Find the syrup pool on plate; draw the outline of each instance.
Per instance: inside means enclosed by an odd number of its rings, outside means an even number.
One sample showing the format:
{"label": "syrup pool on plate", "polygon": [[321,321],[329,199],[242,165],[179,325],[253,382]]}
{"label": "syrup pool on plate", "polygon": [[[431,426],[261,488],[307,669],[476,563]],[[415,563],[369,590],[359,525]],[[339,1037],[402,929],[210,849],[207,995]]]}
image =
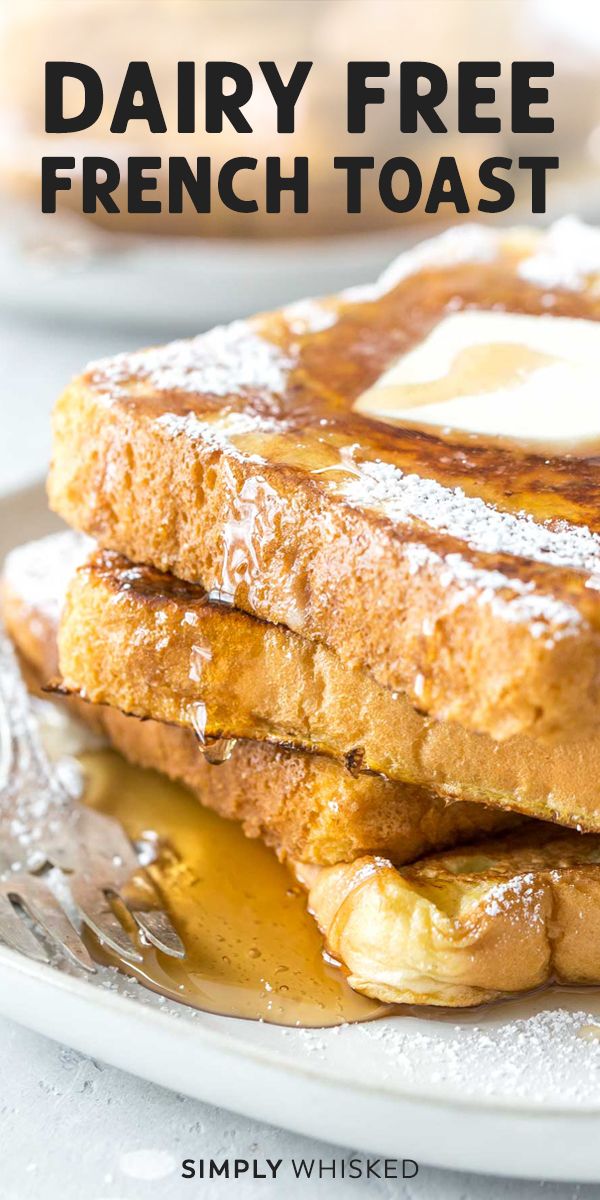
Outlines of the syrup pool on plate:
{"label": "syrup pool on plate", "polygon": [[157,847],[157,859],[148,869],[186,948],[186,958],[179,961],[137,941],[144,961],[134,964],[123,961],[86,933],[88,948],[98,962],[117,967],[159,993],[205,1011],[287,1025],[318,1027],[368,1020],[390,1010],[383,1005],[358,994],[349,987],[341,970],[326,960],[318,927],[307,911],[305,894],[273,852],[256,839],[247,839],[237,823],[227,821],[201,806],[188,791],[158,774],[128,765],[116,752],[105,750],[80,755],[86,778],[86,803],[120,820],[132,841],[150,842]]}

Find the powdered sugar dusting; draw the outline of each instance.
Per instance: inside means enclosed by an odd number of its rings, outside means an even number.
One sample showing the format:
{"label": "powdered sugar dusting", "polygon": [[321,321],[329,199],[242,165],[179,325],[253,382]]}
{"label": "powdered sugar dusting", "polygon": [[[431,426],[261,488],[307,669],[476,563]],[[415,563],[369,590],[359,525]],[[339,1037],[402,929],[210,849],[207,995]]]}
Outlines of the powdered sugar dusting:
{"label": "powdered sugar dusting", "polygon": [[426,269],[442,270],[467,262],[490,262],[497,258],[502,244],[501,239],[497,233],[483,226],[469,224],[456,228],[452,228],[437,236],[420,243],[415,247],[399,255],[383,272],[375,284],[347,289],[342,295],[345,302],[372,300],[384,295],[406,279]]}
{"label": "powdered sugar dusting", "polygon": [[[511,1018],[512,1004],[498,1008],[492,1016],[479,1019],[478,1024],[471,1024],[468,1017],[458,1022],[448,1037],[448,1025],[437,1021],[393,1020],[361,1026],[360,1035],[384,1052],[387,1063],[385,1077],[416,1085],[427,1084],[460,1093],[464,1099],[486,1098],[513,1103],[552,1103],[562,1106],[583,1107],[600,1102],[600,1042],[585,1036],[585,1030],[597,1023],[597,1017],[579,1007],[573,1011],[566,1005],[574,998],[567,994],[565,1008],[548,1007],[523,1017]],[[543,998],[531,998],[529,1006],[543,1005]]]}
{"label": "powdered sugar dusting", "polygon": [[471,548],[483,553],[504,554],[579,570],[600,576],[600,538],[586,526],[577,526],[564,521],[540,524],[527,512],[510,513],[496,509],[479,497],[470,497],[459,487],[448,487],[436,481],[413,474],[408,475],[393,464],[375,461],[359,464],[359,475],[342,482],[345,498],[356,506],[374,508],[396,522],[422,521],[430,528],[465,541]]}
{"label": "powdered sugar dusting", "polygon": [[421,543],[406,543],[405,551],[411,575],[429,566],[437,569],[443,565],[439,576],[441,585],[446,588],[454,584],[460,588],[453,602],[449,597],[448,603],[450,607],[469,601],[488,606],[502,620],[526,623],[535,637],[548,633],[548,626],[552,625],[554,639],[577,632],[583,623],[580,613],[571,605],[550,595],[537,591],[534,583],[522,580],[517,576],[509,579],[498,570],[488,570],[475,565],[458,553],[441,555]]}
{"label": "powdered sugar dusting", "polygon": [[250,436],[276,434],[279,430],[279,424],[273,419],[248,411],[233,411],[219,412],[212,420],[203,419],[193,412],[183,414],[163,413],[155,422],[171,436],[184,436],[228,453],[228,455],[259,464],[265,464],[265,458],[257,454],[242,453],[236,449],[235,439]]}
{"label": "powdered sugar dusting", "polygon": [[600,274],[600,230],[583,223],[575,217],[565,217],[555,223],[539,241],[533,254],[524,259],[518,267],[518,274],[527,281],[545,288],[560,288],[568,290],[579,290],[585,288],[596,274]]}
{"label": "powdered sugar dusting", "polygon": [[[575,526],[563,520],[540,524],[527,512],[512,513],[499,510],[477,497],[470,497],[459,487],[452,488],[414,474],[408,475],[393,464],[375,461],[357,464],[358,471],[340,480],[334,480],[330,486],[355,507],[376,511],[397,524],[410,526],[419,521],[437,533],[442,533],[463,542],[471,549],[484,554],[498,554],[583,572],[588,575],[591,586],[600,586],[600,538],[586,526]],[[481,602],[486,602],[503,589],[517,594],[528,603],[521,606],[520,615],[546,617],[562,625],[580,626],[582,618],[574,606],[537,592],[533,583],[507,577],[500,572],[483,570],[466,561],[459,553],[446,555],[444,561],[450,573],[448,578],[485,589],[488,594],[482,595]],[[416,552],[415,569],[441,559],[425,548]]]}
{"label": "powdered sugar dusting", "polygon": [[95,543],[85,535],[71,531],[61,531],[12,550],[6,558],[3,568],[3,576],[10,591],[16,596],[35,605],[36,610],[54,625],[58,623],[68,583],[75,571],[88,557]]}
{"label": "powdered sugar dusting", "polygon": [[120,387],[138,379],[159,391],[175,391],[224,397],[261,391],[276,395],[284,391],[287,373],[294,361],[273,343],[260,336],[249,323],[237,321],[227,326],[219,326],[209,332],[188,340],[178,340],[166,345],[132,353],[126,353],[90,364],[87,369],[94,384],[103,390],[118,391]]}
{"label": "powdered sugar dusting", "polygon": [[322,332],[336,323],[337,319],[337,313],[335,308],[326,302],[311,299],[294,302],[283,310],[283,315],[291,332],[298,336],[303,336]]}
{"label": "powdered sugar dusting", "polygon": [[530,229],[498,231],[474,224],[453,228],[404,252],[387,267],[373,286],[348,289],[343,295],[346,301],[375,299],[391,290],[406,279],[427,269],[444,270],[465,263],[490,263],[507,252],[521,259],[516,265],[517,275],[538,287],[578,290],[588,287],[600,270],[600,230],[584,223],[574,216],[567,216],[559,220],[543,232]]}
{"label": "powdered sugar dusting", "polygon": [[495,917],[503,913],[510,913],[514,910],[515,898],[518,895],[518,904],[519,918],[525,913],[529,923],[543,923],[543,916],[539,892],[535,887],[536,881],[535,873],[531,872],[515,876],[497,883],[492,887],[487,895],[484,905],[484,911],[488,916]]}
{"label": "powdered sugar dusting", "polygon": [[[188,340],[178,340],[167,345],[119,355],[92,363],[86,368],[95,387],[109,395],[118,396],[124,387],[139,378],[159,391],[175,391],[224,397],[261,391],[279,396],[285,389],[288,373],[295,364],[295,352],[289,347],[286,352],[260,334],[258,323],[236,321]],[[545,288],[560,287],[575,290],[585,287],[600,270],[600,232],[572,217],[560,220],[544,233],[528,231],[519,239],[519,231],[499,232],[474,224],[451,229],[401,254],[386,269],[374,284],[347,289],[340,295],[343,303],[374,300],[390,291],[406,279],[428,269],[443,270],[464,263],[489,263],[509,252],[517,256],[516,272],[528,281]],[[291,331],[299,336],[318,333],[336,322],[336,308],[326,302],[304,300],[282,310]]]}

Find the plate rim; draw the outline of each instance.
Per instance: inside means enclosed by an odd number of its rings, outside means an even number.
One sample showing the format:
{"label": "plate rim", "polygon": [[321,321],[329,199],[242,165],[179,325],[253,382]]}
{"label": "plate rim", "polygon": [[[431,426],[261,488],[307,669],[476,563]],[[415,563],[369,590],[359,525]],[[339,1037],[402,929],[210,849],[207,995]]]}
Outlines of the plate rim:
{"label": "plate rim", "polygon": [[[170,997],[170,1003],[195,1014],[194,1021],[181,1022],[177,1028],[186,1030],[185,1037],[202,1039],[213,1048],[238,1057],[242,1048],[246,1056],[265,1066],[274,1066],[312,1081],[323,1080],[334,1085],[347,1086],[350,1082],[352,1087],[366,1094],[381,1096],[392,1101],[398,1098],[432,1104],[446,1104],[469,1113],[484,1106],[488,1113],[496,1111],[519,1115],[567,1117],[600,1115],[600,1101],[571,1107],[559,1105],[548,1101],[527,1101],[498,1097],[464,1099],[442,1090],[419,1090],[417,1084],[388,1086],[384,1083],[359,1082],[345,1073],[320,1063],[291,1059],[274,1048],[254,1044],[244,1039],[232,1040],[224,1030],[211,1029],[201,1025],[203,1015],[222,1022],[236,1021],[251,1027],[260,1023],[248,1018],[233,1018],[192,1008]],[[52,964],[37,963],[0,943],[0,972],[3,967],[20,973],[56,990],[65,990],[92,1008],[96,1003],[108,1011],[112,1005],[128,1016],[142,1014],[146,1023],[172,1028],[173,1016],[150,1003],[146,1004],[133,997],[95,985],[87,976],[64,973]],[[327,1034],[329,1027],[315,1027],[311,1032]],[[2,993],[0,989],[0,1013],[3,1009]],[[272,1029],[291,1027],[272,1025]],[[335,1028],[353,1028],[349,1025]]]}

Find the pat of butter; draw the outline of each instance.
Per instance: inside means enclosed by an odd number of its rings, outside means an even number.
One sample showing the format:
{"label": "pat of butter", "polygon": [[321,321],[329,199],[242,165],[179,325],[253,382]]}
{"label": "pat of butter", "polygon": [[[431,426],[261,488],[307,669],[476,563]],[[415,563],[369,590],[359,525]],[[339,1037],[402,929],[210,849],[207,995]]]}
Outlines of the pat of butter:
{"label": "pat of butter", "polygon": [[448,430],[552,444],[570,445],[600,437],[600,323],[583,319],[486,311],[467,311],[444,317],[420,343],[400,358],[354,403],[355,411],[397,424],[443,427]]}

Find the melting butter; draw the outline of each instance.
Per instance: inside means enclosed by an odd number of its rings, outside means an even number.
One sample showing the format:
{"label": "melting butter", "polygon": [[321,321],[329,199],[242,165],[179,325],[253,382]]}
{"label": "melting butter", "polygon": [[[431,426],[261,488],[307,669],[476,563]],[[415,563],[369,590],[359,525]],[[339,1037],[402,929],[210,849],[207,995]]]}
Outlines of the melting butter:
{"label": "melting butter", "polygon": [[80,755],[86,779],[85,801],[120,820],[131,839],[158,846],[158,858],[149,870],[185,946],[186,958],[180,962],[136,941],[144,959],[141,964],[128,964],[106,949],[90,934],[86,935],[88,947],[96,961],[117,967],[157,992],[205,1011],[287,1025],[318,1027],[371,1019],[390,1009],[351,990],[340,968],[325,960],[319,929],[307,911],[305,894],[286,869],[260,841],[246,838],[239,826],[202,807],[188,791],[157,773],[130,766],[112,750]]}
{"label": "melting butter", "polygon": [[356,411],[395,423],[442,427],[449,430],[565,447],[593,441],[600,437],[600,409],[596,399],[600,353],[600,323],[583,319],[489,311],[467,311],[445,316],[419,344],[396,361],[355,403]]}

